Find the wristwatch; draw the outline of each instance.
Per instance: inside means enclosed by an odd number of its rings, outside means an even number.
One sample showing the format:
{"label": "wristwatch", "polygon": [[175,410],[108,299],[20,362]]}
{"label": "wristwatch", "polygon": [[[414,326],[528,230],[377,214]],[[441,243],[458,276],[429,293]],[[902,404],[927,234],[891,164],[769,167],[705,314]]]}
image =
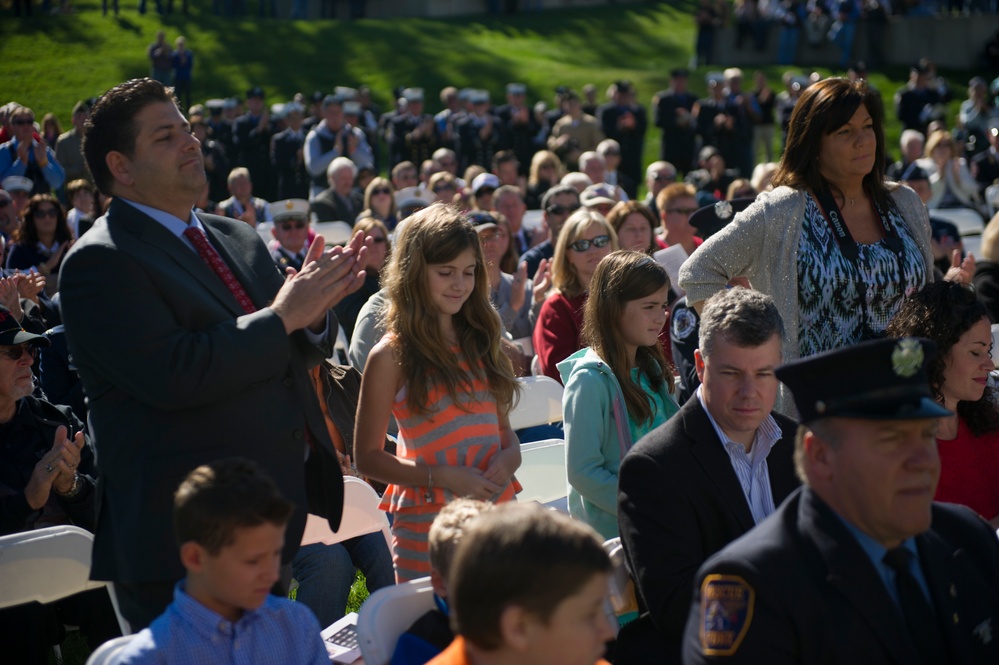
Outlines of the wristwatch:
{"label": "wristwatch", "polygon": [[63,493],[53,489],[58,496],[63,499],[71,499],[77,496],[82,489],[82,484],[78,472],[74,472],[73,484],[69,490]]}

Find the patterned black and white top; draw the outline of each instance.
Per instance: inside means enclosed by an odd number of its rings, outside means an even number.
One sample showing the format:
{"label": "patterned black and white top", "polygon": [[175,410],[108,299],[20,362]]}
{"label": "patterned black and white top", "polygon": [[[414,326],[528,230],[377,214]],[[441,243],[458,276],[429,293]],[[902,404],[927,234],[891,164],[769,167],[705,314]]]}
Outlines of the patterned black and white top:
{"label": "patterned black and white top", "polygon": [[894,206],[889,209],[891,221],[902,241],[903,261],[889,248],[885,239],[873,244],[858,244],[858,256],[855,263],[842,254],[836,238],[816,201],[808,195],[798,249],[799,325],[798,338],[801,357],[855,344],[862,340],[865,319],[858,293],[858,285],[866,284],[867,312],[867,326],[873,333],[882,333],[905,297],[927,281],[925,264],[920,250]]}

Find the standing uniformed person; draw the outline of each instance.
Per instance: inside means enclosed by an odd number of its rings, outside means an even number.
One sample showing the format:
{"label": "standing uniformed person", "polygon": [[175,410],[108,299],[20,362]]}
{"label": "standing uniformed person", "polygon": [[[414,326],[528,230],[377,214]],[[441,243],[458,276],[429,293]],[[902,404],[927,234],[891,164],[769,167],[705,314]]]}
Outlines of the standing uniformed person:
{"label": "standing uniformed person", "polygon": [[932,400],[924,364],[936,348],[930,341],[907,338],[878,340],[806,358],[778,368],[777,375],[792,391],[803,424],[796,439],[796,467],[806,486],[789,498],[773,516],[708,560],[698,572],[684,643],[684,663],[925,664],[999,663],[999,541],[989,525],[965,507],[932,503],[941,468],[936,444],[937,418],[952,414]]}

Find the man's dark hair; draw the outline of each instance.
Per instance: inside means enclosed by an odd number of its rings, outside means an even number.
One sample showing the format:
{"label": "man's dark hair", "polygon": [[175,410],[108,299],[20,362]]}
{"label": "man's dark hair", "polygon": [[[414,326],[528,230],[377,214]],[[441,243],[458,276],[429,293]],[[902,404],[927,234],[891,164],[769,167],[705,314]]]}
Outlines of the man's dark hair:
{"label": "man's dark hair", "polygon": [[273,481],[263,473],[256,464],[243,458],[230,458],[203,465],[190,472],[178,488],[174,496],[173,522],[175,538],[178,545],[192,541],[205,548],[209,554],[216,555],[224,547],[234,542],[237,528],[258,526],[267,522],[278,526],[285,525],[293,512],[293,504],[282,497]]}
{"label": "man's dark hair", "polygon": [[516,162],[519,164],[516,154],[511,150],[501,150],[494,154],[491,164],[492,170],[494,173],[498,171],[500,166],[506,163],[512,162]]}
{"label": "man's dark hair", "polygon": [[541,206],[542,210],[546,210],[551,203],[552,199],[557,196],[563,194],[571,194],[575,196],[577,203],[579,199],[579,191],[568,185],[563,185],[559,184],[552,187],[547,190],[542,197]]}
{"label": "man's dark hair", "polygon": [[113,195],[114,179],[106,162],[106,155],[114,150],[129,157],[133,156],[138,132],[134,118],[147,106],[161,102],[171,102],[180,107],[172,89],[150,78],[128,80],[116,86],[100,97],[94,105],[85,126],[82,149],[89,170],[99,190]]}
{"label": "man's dark hair", "polygon": [[709,357],[714,345],[715,337],[720,337],[737,346],[748,348],[755,348],[767,343],[775,334],[782,342],[784,334],[784,326],[780,315],[772,298],[760,292],[740,287],[733,287],[716,293],[707,300],[701,315],[699,334],[699,350],[703,357]]}
{"label": "man's dark hair", "polygon": [[468,525],[457,548],[449,576],[449,594],[452,628],[469,642],[483,649],[494,650],[503,646],[500,620],[505,608],[512,606],[520,607],[547,624],[558,606],[566,599],[577,594],[596,574],[611,572],[611,563],[596,533],[588,526],[565,515],[549,511],[537,505],[507,503],[480,515]]}

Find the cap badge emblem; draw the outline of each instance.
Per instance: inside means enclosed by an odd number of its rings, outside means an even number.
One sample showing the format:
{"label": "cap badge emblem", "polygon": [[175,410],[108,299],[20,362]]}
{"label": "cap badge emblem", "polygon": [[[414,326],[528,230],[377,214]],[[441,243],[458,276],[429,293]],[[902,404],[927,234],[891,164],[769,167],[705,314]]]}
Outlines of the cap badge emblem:
{"label": "cap badge emblem", "polygon": [[891,357],[893,370],[896,375],[902,378],[910,378],[916,374],[922,367],[924,360],[924,353],[921,345],[915,338],[905,338],[898,341]]}

